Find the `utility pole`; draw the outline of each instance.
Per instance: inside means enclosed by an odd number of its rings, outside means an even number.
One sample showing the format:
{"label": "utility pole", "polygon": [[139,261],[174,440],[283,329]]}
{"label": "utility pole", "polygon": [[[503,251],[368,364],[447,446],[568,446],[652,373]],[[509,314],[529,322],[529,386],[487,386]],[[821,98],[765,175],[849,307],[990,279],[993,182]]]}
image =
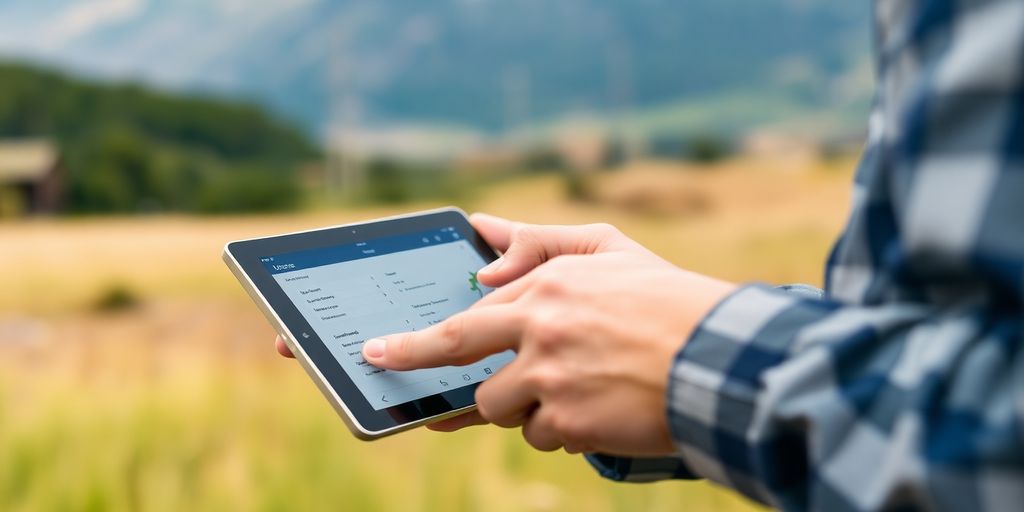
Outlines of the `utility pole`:
{"label": "utility pole", "polygon": [[612,37],[607,48],[606,61],[608,95],[612,119],[612,138],[622,145],[623,157],[626,161],[641,157],[643,152],[643,140],[631,121],[634,105],[635,88],[634,81],[634,61],[632,53],[628,45],[622,38]]}
{"label": "utility pole", "polygon": [[523,130],[528,127],[530,119],[531,103],[531,78],[529,68],[524,65],[507,64],[503,67],[501,75],[501,85],[504,111],[506,136],[513,135],[518,131]]}
{"label": "utility pole", "polygon": [[353,65],[346,50],[344,27],[339,26],[331,40],[328,52],[329,65],[326,80],[329,118],[327,132],[326,172],[325,181],[327,196],[332,203],[351,201],[355,198],[362,181],[360,165],[354,153],[356,144],[353,139],[357,132],[361,115],[362,106]]}

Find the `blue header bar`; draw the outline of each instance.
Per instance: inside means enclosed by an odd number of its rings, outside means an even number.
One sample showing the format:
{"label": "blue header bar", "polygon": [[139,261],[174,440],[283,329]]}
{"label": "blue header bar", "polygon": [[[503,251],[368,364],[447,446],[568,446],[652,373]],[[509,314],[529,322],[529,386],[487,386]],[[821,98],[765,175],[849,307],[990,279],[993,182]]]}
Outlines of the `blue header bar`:
{"label": "blue header bar", "polygon": [[461,241],[463,237],[453,226],[423,232],[380,238],[354,244],[321,248],[294,252],[275,256],[261,257],[260,261],[272,275],[290,272],[338,263],[379,256],[399,252]]}

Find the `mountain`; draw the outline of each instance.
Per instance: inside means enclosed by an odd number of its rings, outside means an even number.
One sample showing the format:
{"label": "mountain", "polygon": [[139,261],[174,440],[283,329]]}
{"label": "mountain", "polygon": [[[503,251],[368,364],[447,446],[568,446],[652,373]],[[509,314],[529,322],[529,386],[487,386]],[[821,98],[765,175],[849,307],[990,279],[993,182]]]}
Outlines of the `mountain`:
{"label": "mountain", "polygon": [[813,111],[827,107],[862,109],[867,92],[868,3],[833,0],[243,0],[14,0],[0,3],[0,54],[58,64],[91,75],[135,78],[165,87],[240,94],[265,103],[322,135],[330,125],[381,126],[392,124],[448,125],[493,132],[580,114],[607,116],[623,110],[656,111],[660,106],[742,95]]}

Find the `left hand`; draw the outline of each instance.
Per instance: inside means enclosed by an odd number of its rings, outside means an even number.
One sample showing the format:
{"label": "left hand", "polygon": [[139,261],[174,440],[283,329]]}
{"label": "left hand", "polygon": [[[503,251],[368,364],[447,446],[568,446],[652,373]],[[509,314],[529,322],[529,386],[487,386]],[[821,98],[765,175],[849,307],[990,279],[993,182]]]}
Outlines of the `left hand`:
{"label": "left hand", "polygon": [[486,421],[505,427],[522,427],[524,437],[535,448],[548,451],[564,447],[569,453],[598,451],[629,456],[658,456],[673,452],[666,416],[666,388],[672,359],[705,313],[733,289],[733,285],[682,270],[645,250],[612,250],[595,254],[558,256],[488,295],[470,309],[428,329],[366,341],[363,352],[365,359],[377,367],[398,370],[469,364],[487,356],[511,349],[519,353],[515,360],[479,386],[476,395],[479,412],[444,422],[444,428],[450,430]]}

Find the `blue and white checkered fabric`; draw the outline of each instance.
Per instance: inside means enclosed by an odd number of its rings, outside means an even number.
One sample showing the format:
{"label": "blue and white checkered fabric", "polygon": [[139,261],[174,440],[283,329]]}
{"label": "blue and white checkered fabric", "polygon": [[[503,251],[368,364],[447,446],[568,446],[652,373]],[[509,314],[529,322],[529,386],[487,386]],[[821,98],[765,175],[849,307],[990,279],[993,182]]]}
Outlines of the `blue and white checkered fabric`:
{"label": "blue and white checkered fabric", "polygon": [[679,354],[670,377],[668,415],[679,454],[665,459],[624,459],[595,455],[587,456],[605,477],[622,480],[705,477],[759,501],[785,510],[1024,510],[1024,117],[1024,0],[878,0],[875,5],[878,87],[864,156],[857,173],[852,216],[828,263],[823,297],[801,288],[775,289],[758,285],[743,286],[708,315]]}

